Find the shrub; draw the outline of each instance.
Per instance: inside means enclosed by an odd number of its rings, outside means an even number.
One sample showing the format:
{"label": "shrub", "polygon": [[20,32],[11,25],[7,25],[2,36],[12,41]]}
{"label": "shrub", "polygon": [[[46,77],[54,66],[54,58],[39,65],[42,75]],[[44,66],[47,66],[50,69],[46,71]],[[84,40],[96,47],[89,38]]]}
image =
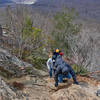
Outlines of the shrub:
{"label": "shrub", "polygon": [[[73,22],[75,17],[76,17],[76,14],[72,11],[74,10],[65,9],[63,10],[62,11],[57,13],[54,17],[53,19],[54,25],[54,29],[52,33],[51,34],[52,38],[51,47],[56,48],[60,48],[64,50],[62,51],[66,54],[70,53],[68,51],[70,50],[70,46],[72,46],[71,43],[73,40],[74,42],[74,35],[75,37],[80,30],[80,28],[78,24],[74,24]],[[50,40],[48,41],[51,41],[51,37]]]}
{"label": "shrub", "polygon": [[39,57],[31,55],[32,56],[27,57],[27,61],[31,63],[32,65],[33,63],[33,67],[35,67],[37,69],[41,70],[45,70],[46,68],[45,69],[47,58],[43,58],[43,56],[39,56]]}
{"label": "shrub", "polygon": [[81,75],[87,75],[88,73],[87,69],[86,69],[82,66],[78,66],[75,64],[73,65],[72,66],[72,67],[76,74]]}

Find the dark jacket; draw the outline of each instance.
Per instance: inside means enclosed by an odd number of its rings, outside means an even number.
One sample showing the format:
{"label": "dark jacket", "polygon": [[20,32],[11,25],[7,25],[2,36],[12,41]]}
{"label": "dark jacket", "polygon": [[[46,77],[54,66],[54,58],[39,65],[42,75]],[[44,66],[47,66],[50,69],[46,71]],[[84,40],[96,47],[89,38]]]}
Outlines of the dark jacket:
{"label": "dark jacket", "polygon": [[58,85],[58,75],[61,74],[67,75],[67,74],[69,71],[72,76],[75,83],[76,81],[77,83],[75,73],[72,68],[72,67],[67,64],[62,58],[60,55],[58,55],[55,60],[54,66],[56,66],[55,77],[55,84]]}

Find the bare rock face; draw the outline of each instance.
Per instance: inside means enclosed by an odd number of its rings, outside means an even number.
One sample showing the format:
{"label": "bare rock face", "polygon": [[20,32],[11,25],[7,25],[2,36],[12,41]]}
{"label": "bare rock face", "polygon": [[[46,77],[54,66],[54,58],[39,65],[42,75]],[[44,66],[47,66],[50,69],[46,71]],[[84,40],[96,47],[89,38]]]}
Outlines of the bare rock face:
{"label": "bare rock face", "polygon": [[47,77],[42,78],[33,76],[27,76],[26,78],[26,76],[22,78],[15,81],[23,82],[22,83],[24,84],[24,88],[23,90],[18,92],[18,89],[17,91],[12,88],[9,86],[0,78],[0,100],[100,100],[100,98],[96,96],[97,88],[97,87],[93,85],[88,83],[89,82],[79,82],[79,85],[74,85],[71,80],[67,81],[64,83],[60,83],[58,87],[56,89],[54,86],[54,79],[52,78],[50,79]]}
{"label": "bare rock face", "polygon": [[32,65],[26,62],[24,62],[19,59],[15,56],[11,55],[9,52],[4,49],[0,48],[0,61],[6,61],[7,63],[7,61],[16,65],[19,67],[23,67],[21,66],[28,67],[32,67]]}
{"label": "bare rock face", "polygon": [[[54,86],[54,79],[52,78],[50,79],[46,77],[42,78],[44,79],[40,79],[38,78],[34,80],[36,81],[32,80],[35,79],[31,77],[32,84],[26,86],[26,88],[24,90],[25,93],[29,95],[26,97],[30,100],[100,100],[100,97],[99,99],[96,95],[97,89],[97,87],[87,82],[79,82],[79,85],[76,85],[72,84],[72,83],[71,79],[68,83],[68,81],[64,83],[60,83],[58,87],[56,89]],[[28,84],[31,82],[27,83]]]}
{"label": "bare rock face", "polygon": [[21,91],[16,90],[15,88],[8,84],[0,77],[0,100],[26,100],[26,98],[25,94]]}
{"label": "bare rock face", "polygon": [[99,98],[95,95],[94,95],[87,91],[83,88],[83,90],[81,86],[72,85],[72,86],[67,89],[63,89],[56,92],[52,95],[53,100],[100,100],[100,98]]}
{"label": "bare rock face", "polygon": [[[9,53],[7,50],[0,48],[0,70],[1,70],[5,72],[7,73],[5,74],[10,73],[8,74],[17,76],[18,75],[19,76],[25,72],[24,68],[25,69],[29,69],[27,68],[31,69],[32,67],[32,65],[19,59],[15,56]],[[23,68],[22,70],[20,69]]]}
{"label": "bare rock face", "polygon": [[29,74],[38,75],[45,75],[48,73],[43,71],[37,70],[37,69],[33,67],[33,65],[23,61],[19,59],[15,56],[11,54],[6,50],[2,48],[0,48],[0,73],[5,74],[1,72],[6,72],[4,73],[8,75],[5,75],[11,77],[9,76],[17,77],[15,76],[19,77],[23,75]]}
{"label": "bare rock face", "polygon": [[10,89],[10,88],[0,77],[0,100],[14,100],[12,99],[16,98],[16,93]]}
{"label": "bare rock face", "polygon": [[96,84],[97,82],[97,80],[93,80],[90,78],[91,79],[83,77],[79,77],[79,79],[77,76],[77,79],[79,83],[79,85],[72,84],[72,82],[73,81],[69,80],[67,82],[59,84],[58,88],[56,89],[55,90],[51,95],[52,99],[55,100],[100,100],[100,98],[96,95],[98,94],[96,94],[98,89],[98,85]]}

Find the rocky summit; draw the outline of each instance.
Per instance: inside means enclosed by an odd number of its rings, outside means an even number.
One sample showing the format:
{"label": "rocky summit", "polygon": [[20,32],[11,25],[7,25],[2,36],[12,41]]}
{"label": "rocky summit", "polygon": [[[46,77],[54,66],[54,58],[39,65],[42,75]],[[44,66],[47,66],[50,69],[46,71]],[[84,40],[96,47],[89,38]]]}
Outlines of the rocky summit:
{"label": "rocky summit", "polygon": [[9,97],[9,100],[100,100],[100,98],[96,96],[97,89],[97,85],[92,83],[91,81],[89,84],[89,80],[84,79],[85,80],[81,80],[83,79],[82,77],[77,77],[77,78],[81,79],[77,81],[80,81],[79,85],[76,85],[72,84],[72,80],[66,80],[66,82],[64,83],[59,84],[59,85],[56,89],[54,86],[54,82],[53,78],[51,79],[50,80],[47,76],[45,77],[39,78],[41,77],[27,76],[26,76],[19,79],[16,79],[16,84],[17,83],[22,83],[24,86],[25,87],[21,90],[16,90],[13,84],[10,83],[13,83],[15,80],[15,79],[9,81],[9,84],[11,85],[6,84],[3,79],[0,78],[0,96],[1,100],[8,100]]}

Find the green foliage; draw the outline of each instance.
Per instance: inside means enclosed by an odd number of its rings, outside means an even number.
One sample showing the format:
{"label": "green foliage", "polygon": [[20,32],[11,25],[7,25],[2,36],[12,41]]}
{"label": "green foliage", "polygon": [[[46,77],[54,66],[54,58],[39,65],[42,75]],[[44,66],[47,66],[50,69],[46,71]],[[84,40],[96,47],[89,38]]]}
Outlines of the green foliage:
{"label": "green foliage", "polygon": [[69,50],[71,45],[70,45],[69,41],[71,36],[72,39],[73,37],[73,36],[77,35],[77,34],[80,30],[79,29],[79,25],[75,24],[73,24],[73,21],[76,15],[77,14],[73,13],[73,10],[68,10],[70,9],[66,10],[67,11],[63,10],[63,11],[58,13],[54,16],[54,20],[53,21],[55,26],[53,31],[51,35],[52,35],[53,41],[54,45],[53,43],[53,48],[62,48],[66,54],[67,52],[68,54],[68,50]]}
{"label": "green foliage", "polygon": [[28,57],[27,58],[27,59],[29,62],[33,64],[33,65],[36,69],[43,70],[46,64],[47,58],[44,58],[40,56],[41,57],[37,57],[32,55]]}
{"label": "green foliage", "polygon": [[32,35],[32,20],[31,22],[30,18],[26,17],[24,22],[24,26],[22,30],[22,37],[24,40],[28,37]]}
{"label": "green foliage", "polygon": [[43,69],[43,67],[45,64],[47,60],[42,58],[34,58],[34,64],[35,68],[39,69]]}
{"label": "green foliage", "polygon": [[38,39],[40,39],[41,34],[42,30],[34,27],[33,26],[31,19],[28,17],[26,17],[24,22],[24,26],[22,32],[22,36],[23,40],[28,39],[28,38],[31,39],[32,42],[34,39],[34,41]]}
{"label": "green foliage", "polygon": [[[30,19],[27,15],[24,20],[24,23],[21,36],[22,40],[21,48],[22,46],[22,48],[17,51],[21,52],[22,56],[22,57],[20,58],[25,59],[29,56],[34,52],[41,52],[41,51],[43,48],[44,47],[43,40],[42,30],[38,28],[33,27],[33,22],[32,24],[31,17]],[[24,46],[24,45],[33,49],[29,49],[27,50],[23,48]]]}
{"label": "green foliage", "polygon": [[73,64],[72,67],[76,74],[83,75],[87,75],[88,73],[87,69],[86,69],[82,66],[78,66],[75,64]]}
{"label": "green foliage", "polygon": [[32,69],[30,68],[25,68],[25,73],[30,74],[31,74]]}
{"label": "green foliage", "polygon": [[78,70],[78,66],[74,64],[73,63],[72,67],[76,74],[77,73],[80,72]]}

